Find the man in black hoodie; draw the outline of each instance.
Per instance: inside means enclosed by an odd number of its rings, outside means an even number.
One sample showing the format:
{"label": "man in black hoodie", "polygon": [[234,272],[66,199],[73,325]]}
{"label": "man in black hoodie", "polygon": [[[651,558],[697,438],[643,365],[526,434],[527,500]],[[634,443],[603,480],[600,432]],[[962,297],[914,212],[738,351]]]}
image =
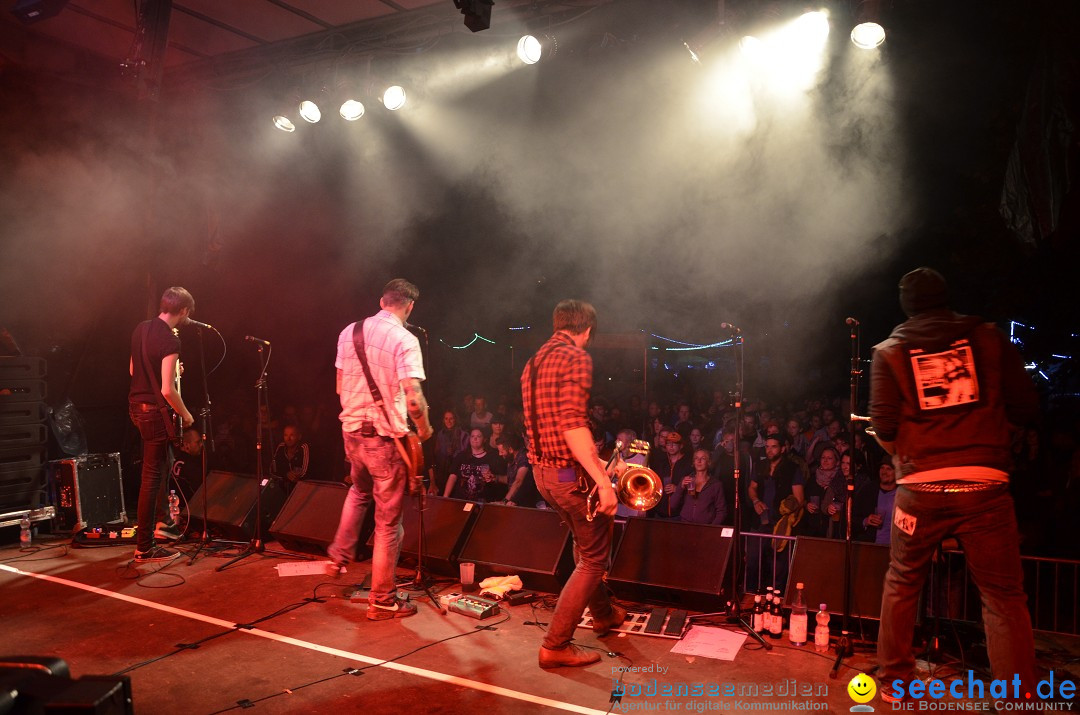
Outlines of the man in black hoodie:
{"label": "man in black hoodie", "polygon": [[1033,636],[1024,592],[1013,503],[1008,490],[1010,432],[1038,417],[1038,397],[1017,351],[1001,331],[978,317],[957,314],[948,308],[947,284],[938,271],[920,267],[900,280],[900,303],[909,319],[895,328],[888,339],[874,347],[871,382],[871,416],[879,442],[892,455],[898,486],[891,529],[891,559],[883,594],[878,656],[884,701],[900,700],[916,675],[912,644],[917,605],[932,555],[945,537],[957,538],[981,595],[988,653],[993,677],[1008,682],[1008,699],[1025,700],[1025,693],[1035,693]]}

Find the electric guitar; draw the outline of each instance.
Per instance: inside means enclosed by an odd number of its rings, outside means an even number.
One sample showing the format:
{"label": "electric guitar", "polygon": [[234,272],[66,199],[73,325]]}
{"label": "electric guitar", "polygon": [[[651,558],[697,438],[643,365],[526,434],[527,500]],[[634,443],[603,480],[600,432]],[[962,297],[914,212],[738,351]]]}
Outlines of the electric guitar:
{"label": "electric guitar", "polygon": [[[183,439],[183,425],[181,416],[170,406],[166,404],[159,408],[163,417],[166,428],[166,432],[169,439],[175,447],[179,449],[182,445]],[[181,371],[181,364],[178,359],[174,366],[174,375],[173,379],[175,391],[180,395]]]}

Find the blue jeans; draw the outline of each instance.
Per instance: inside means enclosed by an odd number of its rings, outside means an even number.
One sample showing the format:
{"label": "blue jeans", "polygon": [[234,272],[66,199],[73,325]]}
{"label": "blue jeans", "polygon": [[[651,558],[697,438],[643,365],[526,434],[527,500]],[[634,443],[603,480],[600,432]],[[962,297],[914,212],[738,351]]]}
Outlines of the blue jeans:
{"label": "blue jeans", "polygon": [[392,606],[396,596],[396,568],[403,534],[402,517],[407,481],[406,465],[393,441],[379,436],[364,437],[358,432],[343,432],[346,457],[350,463],[352,484],[346,496],[335,537],[328,549],[328,555],[335,564],[348,564],[353,558],[364,519],[373,499],[375,511],[374,543],[372,558],[372,585],[369,597],[369,602]]}
{"label": "blue jeans", "polygon": [[142,411],[135,407],[129,407],[129,417],[138,430],[142,441],[142,458],[140,488],[137,510],[136,550],[145,552],[154,547],[154,533],[157,521],[165,521],[164,503],[168,479],[163,477],[166,462],[170,456],[170,446],[163,416],[155,407],[150,411]]}
{"label": "blue jeans", "polygon": [[586,495],[575,492],[577,481],[559,482],[559,471],[553,468],[534,466],[535,481],[538,490],[549,506],[557,512],[570,529],[573,539],[575,569],[560,592],[556,608],[542,645],[550,649],[562,649],[568,645],[587,605],[595,618],[606,618],[612,614],[612,605],[602,583],[602,578],[608,567],[613,533],[613,517],[598,514],[592,522],[586,519]]}
{"label": "blue jeans", "polygon": [[933,555],[945,538],[956,537],[964,553],[968,568],[981,596],[983,622],[993,678],[1011,680],[1018,673],[1027,692],[1034,692],[1034,641],[1023,583],[1013,502],[1006,486],[989,490],[954,494],[918,492],[899,486],[894,507],[917,519],[911,535],[899,529],[894,521],[891,527],[891,562],[884,584],[878,652],[881,679],[887,683],[899,678],[907,684],[914,676],[915,660],[911,649],[918,602]]}

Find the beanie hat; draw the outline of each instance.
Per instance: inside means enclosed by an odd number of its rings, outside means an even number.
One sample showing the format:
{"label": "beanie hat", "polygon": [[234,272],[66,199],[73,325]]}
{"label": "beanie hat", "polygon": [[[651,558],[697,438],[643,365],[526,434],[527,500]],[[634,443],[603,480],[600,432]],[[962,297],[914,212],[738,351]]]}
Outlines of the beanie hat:
{"label": "beanie hat", "polygon": [[900,293],[900,303],[904,313],[910,317],[932,309],[947,307],[948,303],[948,287],[943,276],[934,269],[926,267],[920,267],[904,275],[899,283]]}

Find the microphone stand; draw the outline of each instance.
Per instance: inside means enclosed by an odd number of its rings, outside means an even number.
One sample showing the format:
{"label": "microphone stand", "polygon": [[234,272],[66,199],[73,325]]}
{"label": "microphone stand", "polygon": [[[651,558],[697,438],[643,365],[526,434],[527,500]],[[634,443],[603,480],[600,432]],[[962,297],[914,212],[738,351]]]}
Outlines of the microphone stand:
{"label": "microphone stand", "polygon": [[261,554],[268,553],[284,557],[289,557],[293,555],[285,552],[266,550],[262,535],[262,520],[261,495],[265,481],[263,467],[263,453],[262,444],[264,428],[263,423],[263,407],[269,415],[266,372],[270,356],[263,357],[264,345],[259,343],[258,348],[261,370],[255,385],[257,392],[257,426],[256,447],[257,465],[255,485],[255,518],[252,538],[245,549],[235,557],[215,569],[220,572],[231,565],[253,554]]}
{"label": "microphone stand", "polygon": [[212,421],[212,408],[208,386],[202,327],[196,325],[199,335],[200,368],[203,385],[203,406],[200,410],[200,429],[203,442],[203,447],[201,455],[202,500],[203,529],[199,544],[189,559],[188,566],[193,565],[202,550],[212,543],[209,533],[208,512],[208,463],[207,450],[215,451]]}
{"label": "microphone stand", "polygon": [[[426,486],[423,482],[423,475],[419,475],[420,484],[416,494],[417,500],[418,522],[418,538],[417,561],[414,580],[405,586],[410,590],[421,591],[426,594],[431,605],[445,616],[448,612],[435,596],[431,589],[429,581],[425,574],[424,559],[426,546],[424,513],[426,509]],[[417,326],[406,324],[406,328],[418,330],[423,336],[425,348],[422,354],[426,354],[429,347],[427,331]],[[407,490],[413,479],[413,475],[409,475],[406,484]]]}
{"label": "microphone stand", "polygon": [[737,350],[735,362],[736,383],[734,399],[736,411],[735,439],[733,476],[734,480],[734,495],[733,512],[734,518],[733,541],[735,548],[735,563],[732,564],[728,623],[739,625],[767,650],[772,650],[772,645],[763,638],[742,615],[741,598],[739,588],[739,575],[745,560],[741,543],[741,500],[740,496],[741,486],[740,433],[743,416],[744,343],[740,330],[733,327],[733,342]]}
{"label": "microphone stand", "polygon": [[841,634],[836,644],[836,659],[828,677],[835,680],[843,660],[854,655],[854,650],[849,623],[851,615],[851,578],[853,555],[852,526],[852,508],[856,467],[854,459],[854,437],[856,425],[855,416],[857,412],[858,382],[860,375],[859,321],[849,317],[846,321],[850,329],[851,358],[849,394],[849,431],[851,443],[851,466],[846,477],[845,513],[846,517],[844,563],[843,586],[843,610]]}

